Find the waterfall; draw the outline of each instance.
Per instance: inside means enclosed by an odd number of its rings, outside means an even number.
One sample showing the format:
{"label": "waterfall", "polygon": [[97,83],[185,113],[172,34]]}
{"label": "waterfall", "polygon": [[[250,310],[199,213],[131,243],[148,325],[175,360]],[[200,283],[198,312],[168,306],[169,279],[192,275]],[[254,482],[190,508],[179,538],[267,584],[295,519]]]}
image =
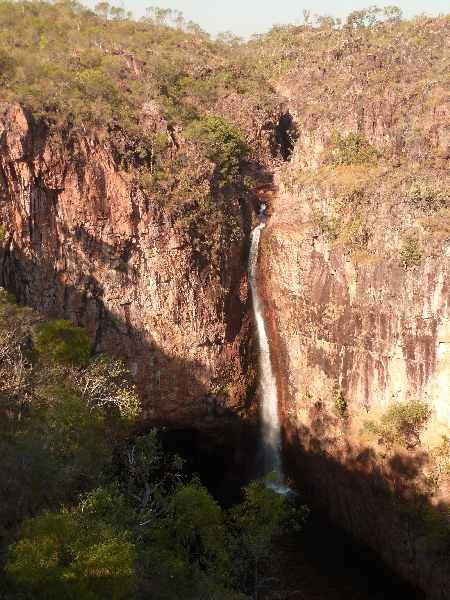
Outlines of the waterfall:
{"label": "waterfall", "polygon": [[[278,408],[277,384],[272,368],[269,344],[264,317],[257,284],[257,265],[261,232],[265,225],[264,220],[251,232],[251,243],[248,269],[250,286],[252,295],[254,316],[256,325],[259,349],[259,383],[261,398],[261,424],[264,459],[264,474],[275,473],[276,481],[271,484],[273,488],[282,493],[288,490],[282,485],[283,479],[281,453],[281,432]],[[264,218],[264,205],[261,206],[260,218]]]}

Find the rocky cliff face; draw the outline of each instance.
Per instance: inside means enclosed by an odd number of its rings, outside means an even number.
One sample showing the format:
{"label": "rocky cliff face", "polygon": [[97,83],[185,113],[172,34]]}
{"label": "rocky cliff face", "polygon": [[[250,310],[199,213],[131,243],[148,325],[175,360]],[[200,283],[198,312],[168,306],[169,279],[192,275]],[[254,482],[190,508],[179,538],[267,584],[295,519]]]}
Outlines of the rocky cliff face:
{"label": "rocky cliff face", "polygon": [[[427,224],[430,218],[406,205],[394,208],[382,195],[387,176],[384,172],[382,181],[374,182],[372,190],[365,188],[365,198],[345,207],[346,217],[331,226],[343,228],[340,233],[327,234],[322,232],[324,215],[317,206],[328,206],[337,200],[322,190],[309,188],[295,196],[289,193],[278,195],[272,208],[274,212],[265,234],[266,241],[263,258],[267,297],[273,311],[274,326],[285,341],[285,357],[289,361],[288,380],[283,384],[293,402],[300,391],[314,401],[319,390],[331,399],[341,389],[351,405],[363,412],[382,411],[394,400],[403,401],[412,396],[426,398],[443,430],[450,425],[449,379],[450,307],[450,250],[448,236],[440,246],[425,228],[421,240],[408,238],[407,233],[415,220]],[[403,237],[415,240],[405,249]],[[438,228],[447,226],[441,220]],[[364,240],[364,250],[358,237]]]}
{"label": "rocky cliff face", "polygon": [[[401,47],[388,57],[381,49],[373,53],[369,62],[358,59],[356,46],[366,43],[362,39],[325,56],[320,70],[300,66],[286,78],[281,89],[289,100],[299,136],[291,163],[278,173],[279,193],[273,198],[270,218],[262,238],[260,265],[275,364],[277,368],[287,467],[314,504],[323,508],[335,521],[377,551],[392,566],[426,591],[430,598],[446,599],[450,593],[448,528],[450,491],[449,447],[450,403],[450,232],[448,118],[450,108],[436,85],[434,99],[418,105],[405,89],[414,87],[417,73],[410,71]],[[410,76],[403,88],[403,101],[395,87],[386,88],[383,99],[374,99],[369,81],[389,76],[376,73],[376,67],[394,58],[394,54]],[[408,440],[407,424],[394,428],[392,406],[409,406],[418,401],[430,414]],[[322,115],[317,116],[318,91],[333,96],[333,102],[322,101]],[[324,80],[337,80],[335,89],[324,87]],[[405,123],[405,104],[408,108],[411,128]],[[389,426],[394,439],[387,439]]]}
{"label": "rocky cliff face", "polygon": [[[19,106],[5,106],[0,121],[0,202],[2,225],[2,283],[17,293],[18,299],[50,315],[67,318],[88,328],[98,349],[116,352],[126,356],[144,397],[147,416],[160,422],[203,426],[243,406],[252,380],[252,368],[248,353],[247,296],[245,274],[245,243],[241,237],[227,246],[220,259],[208,261],[188,243],[181,227],[174,225],[164,207],[137,189],[130,175],[118,163],[111,140],[106,136],[79,136],[70,142],[38,125]],[[236,214],[245,230],[245,217],[236,201]]]}
{"label": "rocky cliff face", "polygon": [[[417,516],[424,510],[422,500],[447,514],[450,491],[448,469],[434,459],[442,443],[448,444],[448,413],[450,402],[449,369],[449,250],[443,248],[442,255],[427,259],[414,269],[406,269],[394,259],[376,257],[352,258],[340,246],[325,239],[308,219],[307,198],[299,196],[306,208],[293,214],[283,209],[290,200],[280,195],[274,207],[274,214],[264,235],[261,263],[274,360],[277,368],[288,472],[308,494],[312,503],[322,508],[339,524],[379,552],[387,562],[436,598],[447,598],[449,591],[448,550],[443,550]],[[421,445],[411,449],[400,446],[388,449],[367,431],[366,424],[380,421],[393,402],[408,402],[417,397],[433,408],[433,414],[421,438]],[[429,488],[432,480],[437,487]]]}

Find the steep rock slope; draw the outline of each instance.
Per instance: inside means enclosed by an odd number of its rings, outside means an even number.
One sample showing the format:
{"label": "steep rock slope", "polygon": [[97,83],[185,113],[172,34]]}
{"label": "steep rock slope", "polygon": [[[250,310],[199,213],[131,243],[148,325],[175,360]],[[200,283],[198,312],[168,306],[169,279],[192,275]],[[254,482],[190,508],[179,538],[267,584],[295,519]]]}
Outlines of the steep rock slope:
{"label": "steep rock slope", "polygon": [[[106,349],[126,356],[145,399],[146,414],[161,422],[200,424],[218,412],[223,415],[228,409],[243,405],[252,377],[248,349],[248,321],[246,317],[245,246],[242,236],[224,252],[210,262],[187,241],[182,228],[175,226],[164,209],[136,188],[129,174],[116,162],[111,140],[106,137],[79,137],[70,148],[37,124],[18,106],[5,106],[0,123],[0,165],[2,228],[2,283],[15,292],[20,300],[50,315],[67,318],[88,328],[98,349]],[[218,246],[224,242],[218,233]],[[239,206],[236,202],[236,214],[239,218]]]}
{"label": "steep rock slope", "polygon": [[[450,225],[448,128],[450,109],[445,93],[445,54],[439,48],[448,32],[448,19],[423,21],[418,42],[419,23],[403,30],[386,26],[377,32],[363,31],[358,35],[333,34],[316,54],[292,69],[281,85],[297,124],[298,138],[291,164],[279,172],[279,191],[271,206],[272,214],[262,240],[261,270],[275,361],[278,375],[288,469],[314,501],[357,537],[376,549],[386,561],[436,599],[449,597],[450,403]],[[297,32],[310,48],[312,32]],[[436,77],[427,85],[431,72]]]}
{"label": "steep rock slope", "polygon": [[276,91],[233,38],[215,40],[176,11],[149,10],[146,17],[138,20],[107,3],[91,10],[77,2],[2,2],[0,16],[3,34],[0,46],[0,217],[2,282],[21,299],[47,314],[60,315],[87,326],[99,347],[125,354],[143,393],[147,415],[155,421],[201,427],[208,423],[221,427],[227,414],[248,413],[254,375],[247,306],[246,261],[250,203],[255,182],[271,181],[269,168],[281,151],[276,129],[283,113]]}

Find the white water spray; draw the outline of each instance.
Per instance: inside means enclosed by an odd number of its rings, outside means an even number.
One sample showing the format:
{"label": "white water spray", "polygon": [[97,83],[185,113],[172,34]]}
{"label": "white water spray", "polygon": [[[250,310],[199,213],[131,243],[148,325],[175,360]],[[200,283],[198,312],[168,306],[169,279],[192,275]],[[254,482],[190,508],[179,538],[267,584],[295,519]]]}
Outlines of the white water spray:
{"label": "white water spray", "polygon": [[[264,453],[264,474],[273,473],[277,476],[271,487],[284,494],[281,454],[281,432],[278,408],[277,383],[272,368],[269,343],[256,278],[260,236],[266,223],[262,222],[251,232],[251,243],[248,268],[249,274],[249,280],[253,302],[253,308],[257,332],[259,348],[259,377],[261,400],[261,412],[262,434]],[[265,207],[261,206],[260,218],[262,219]]]}

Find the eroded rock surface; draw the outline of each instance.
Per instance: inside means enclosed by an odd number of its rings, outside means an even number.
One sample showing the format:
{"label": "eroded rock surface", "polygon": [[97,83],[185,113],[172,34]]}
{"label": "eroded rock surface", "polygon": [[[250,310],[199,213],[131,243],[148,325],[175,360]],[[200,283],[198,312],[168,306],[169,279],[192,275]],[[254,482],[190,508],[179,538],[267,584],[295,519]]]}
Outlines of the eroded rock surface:
{"label": "eroded rock surface", "polygon": [[50,315],[67,318],[88,328],[98,349],[116,352],[126,356],[144,396],[146,416],[160,422],[201,426],[243,406],[252,378],[248,349],[248,334],[245,241],[228,242],[221,259],[209,263],[187,242],[182,230],[174,226],[164,208],[136,188],[130,176],[114,159],[114,149],[108,137],[78,137],[70,147],[38,125],[18,106],[6,106],[0,120],[0,202],[3,226],[2,283],[17,293],[18,299]]}
{"label": "eroded rock surface", "polygon": [[[314,504],[324,509],[335,521],[377,551],[395,569],[427,592],[430,598],[446,599],[450,594],[448,527],[450,492],[449,448],[450,402],[450,184],[448,165],[448,102],[440,95],[418,104],[410,93],[433,59],[408,63],[401,46],[389,58],[380,50],[368,60],[358,60],[356,40],[315,70],[301,65],[287,76],[281,88],[296,120],[298,139],[291,162],[278,173],[279,192],[272,200],[270,218],[261,240],[260,270],[271,337],[272,355],[278,375],[281,414],[283,420],[287,469]],[[400,437],[390,445],[373,432],[394,403],[404,404],[419,400],[432,412],[413,444]],[[383,97],[374,98],[377,64],[381,73],[393,56],[408,74],[402,82],[403,100],[395,87],[385,88]],[[440,523],[442,538],[429,528],[430,519]],[[405,123],[405,105],[408,109],[412,130]],[[340,78],[334,89],[323,83]],[[439,72],[442,64],[437,61],[433,67]]]}

